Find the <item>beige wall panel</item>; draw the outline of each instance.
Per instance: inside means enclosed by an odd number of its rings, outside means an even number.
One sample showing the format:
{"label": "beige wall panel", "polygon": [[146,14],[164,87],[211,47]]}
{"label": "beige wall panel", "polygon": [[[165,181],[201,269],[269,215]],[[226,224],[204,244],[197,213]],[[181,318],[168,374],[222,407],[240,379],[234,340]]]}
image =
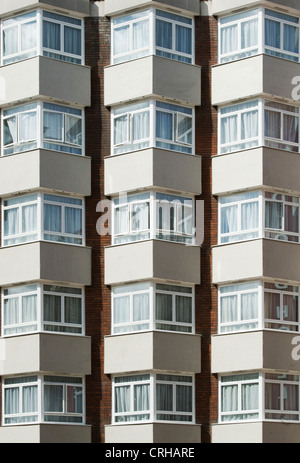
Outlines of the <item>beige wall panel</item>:
{"label": "beige wall panel", "polygon": [[201,67],[157,56],[150,55],[146,57],[107,67],[104,71],[104,102],[106,106],[112,106],[138,99],[155,97],[160,98],[165,98],[193,105],[201,105]]}
{"label": "beige wall panel", "polygon": [[35,242],[25,244],[1,248],[0,251],[0,286],[4,285],[19,284],[30,281],[42,280],[77,285],[91,285],[91,248],[47,242]]}
{"label": "beige wall panel", "polygon": [[[201,425],[185,424],[178,424],[150,423],[148,424],[138,424],[116,425],[105,426],[105,443],[129,443],[179,443],[201,443]],[[153,448],[152,458],[158,458],[157,449]]]}
{"label": "beige wall panel", "polygon": [[77,15],[84,16],[89,15],[90,7],[89,0],[64,0],[63,2],[60,0],[1,0],[0,7],[0,15],[6,15],[10,13],[16,13],[25,9],[40,8],[50,9],[61,10],[62,13],[67,12],[71,14],[73,13]]}
{"label": "beige wall panel", "polygon": [[0,106],[15,105],[30,99],[40,99],[55,100],[56,103],[75,105],[82,107],[90,106],[91,97],[90,82],[90,68],[70,63],[38,56],[6,66],[0,67],[0,81],[2,85],[0,96]]}
{"label": "beige wall panel", "polygon": [[148,7],[152,6],[155,7],[162,8],[166,7],[178,10],[178,12],[187,13],[195,15],[200,15],[200,6],[198,0],[122,0],[122,3],[118,0],[105,0],[105,14],[109,16],[114,15],[120,14],[127,10],[139,7]]}
{"label": "beige wall panel", "polygon": [[110,156],[105,159],[105,194],[109,196],[124,192],[129,192],[141,189],[160,188],[171,190],[182,193],[188,193],[197,195],[201,194],[202,188],[201,183],[201,168],[202,160],[201,156],[195,156],[158,149],[147,149],[139,151],[113,156]]}
{"label": "beige wall panel", "polygon": [[105,250],[105,284],[109,285],[126,283],[131,281],[142,280],[147,280],[155,278],[182,282],[200,284],[200,247],[181,244],[157,240],[148,240],[139,242],[107,247]]}
{"label": "beige wall panel", "polygon": [[144,370],[159,370],[176,371],[197,373],[201,373],[201,337],[197,335],[150,331],[148,332],[109,336],[105,338],[105,349],[104,370],[106,374],[133,372]]}
{"label": "beige wall panel", "polygon": [[284,11],[288,11],[296,13],[300,9],[298,0],[243,0],[212,0],[212,7],[213,9],[212,14],[216,15],[227,14],[231,14],[235,10],[243,8],[249,8],[259,6],[264,6],[270,8],[276,8],[280,7]]}
{"label": "beige wall panel", "polygon": [[232,423],[216,424],[212,426],[212,443],[243,443],[300,443],[300,423],[264,422],[255,422],[249,423],[245,422],[241,423]]}
{"label": "beige wall panel", "polygon": [[42,150],[35,150],[17,154],[0,157],[0,196],[2,197],[11,195],[17,193],[23,193],[34,190],[41,189],[46,189],[55,192],[73,194],[84,196],[89,196],[91,192],[91,158],[52,151]]}
{"label": "beige wall panel", "polygon": [[91,426],[81,425],[63,425],[50,423],[52,424],[31,424],[12,426],[0,426],[0,443],[9,444],[24,443],[22,444],[35,443],[91,443]]}

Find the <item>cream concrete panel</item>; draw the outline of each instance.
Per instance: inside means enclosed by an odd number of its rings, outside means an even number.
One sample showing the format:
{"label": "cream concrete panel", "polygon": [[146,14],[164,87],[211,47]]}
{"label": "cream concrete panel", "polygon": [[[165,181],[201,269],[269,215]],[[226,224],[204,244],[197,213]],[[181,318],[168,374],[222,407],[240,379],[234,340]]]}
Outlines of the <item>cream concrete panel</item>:
{"label": "cream concrete panel", "polygon": [[56,423],[46,424],[32,424],[8,426],[7,427],[3,426],[0,427],[0,443],[7,444],[12,444],[44,443],[72,443],[76,444],[83,443],[91,444],[91,426],[85,425],[74,425],[70,424],[66,425],[54,424]]}
{"label": "cream concrete panel", "polygon": [[81,107],[90,106],[91,96],[90,82],[91,70],[89,67],[38,56],[33,58],[14,63],[0,68],[0,81],[3,87],[0,94],[0,106],[15,105],[21,102],[33,99],[39,99],[55,100],[56,103],[64,104],[77,105]]}
{"label": "cream concrete panel", "polygon": [[83,196],[89,196],[91,193],[91,158],[87,157],[45,150],[35,150],[7,156],[0,157],[0,197],[3,197],[18,193],[22,193],[34,190],[41,189],[49,190],[55,192],[73,194]]}
{"label": "cream concrete panel", "polygon": [[91,285],[91,249],[87,247],[76,246],[50,242],[34,242],[8,247],[4,247],[0,249],[0,286],[15,284],[19,284],[30,281],[43,280],[51,282],[58,282],[67,284],[82,285]]}
{"label": "cream concrete panel", "polygon": [[[295,86],[292,83],[293,78],[299,74],[299,64],[286,60],[266,55],[258,55],[250,58],[234,61],[224,64],[217,65],[212,68],[212,105],[221,105],[231,103],[236,100],[261,96],[266,98],[275,96],[289,100],[294,104],[292,92]],[[276,74],[276,79],[273,78]]]}
{"label": "cream concrete panel", "polygon": [[16,13],[25,9],[44,8],[50,10],[54,9],[57,13],[58,8],[62,13],[67,12],[70,14],[74,13],[77,16],[88,16],[90,9],[89,0],[64,0],[63,2],[60,0],[1,0],[0,7],[0,15],[6,15],[12,13]]}
{"label": "cream concrete panel", "polygon": [[201,105],[201,67],[157,56],[150,55],[142,58],[106,67],[104,71],[104,105],[111,106],[142,98],[151,98],[149,97],[165,98],[193,105]]}
{"label": "cream concrete panel", "polygon": [[104,356],[104,373],[109,374],[135,372],[143,370],[162,370],[201,373],[201,337],[197,335],[149,331],[150,332],[134,333],[119,335],[109,336],[105,338]]}
{"label": "cream concrete panel", "polygon": [[290,193],[299,194],[300,190],[300,179],[298,174],[300,167],[300,158],[298,153],[263,147],[251,149],[223,155],[217,155],[212,158],[212,186],[214,195],[221,195],[243,190],[251,189],[268,188],[289,191]]}
{"label": "cream concrete panel", "polygon": [[165,8],[173,10],[187,14],[198,15],[200,14],[200,4],[199,0],[121,0],[105,0],[105,14],[109,16],[121,14],[130,9],[150,7]]}
{"label": "cream concrete panel", "polygon": [[46,372],[54,372],[58,374],[82,375],[91,374],[91,342],[90,337],[65,335],[57,334],[37,333],[31,334],[4,338],[0,338],[0,349],[1,353],[0,370],[0,375],[6,375],[25,374],[32,371],[37,372],[41,371]]}
{"label": "cream concrete panel", "polygon": [[[179,443],[201,443],[201,426],[196,424],[154,423],[142,424],[111,425],[105,426],[105,443],[129,443]],[[153,447],[151,457],[158,458],[157,449]]]}
{"label": "cream concrete panel", "polygon": [[212,14],[215,15],[229,14],[234,13],[234,10],[239,10],[245,8],[249,9],[250,8],[260,6],[264,6],[268,8],[276,8],[280,7],[280,10],[287,12],[296,13],[300,9],[298,0],[270,0],[272,1],[264,0],[212,0]]}
{"label": "cream concrete panel", "polygon": [[277,331],[251,331],[217,335],[212,336],[212,373],[220,373],[246,371],[263,369],[300,372],[300,353],[300,338],[297,334]]}
{"label": "cream concrete panel", "polygon": [[272,443],[276,444],[283,443],[300,443],[300,423],[267,422],[250,422],[230,423],[216,424],[212,425],[212,444],[223,443]]}
{"label": "cream concrete panel", "polygon": [[128,192],[142,189],[157,188],[161,188],[183,193],[189,193],[195,195],[200,195],[202,191],[202,177],[201,173],[202,157],[200,156],[179,153],[153,148],[114,156],[110,156],[105,159],[105,196],[115,195],[121,192]]}
{"label": "cream concrete panel", "polygon": [[258,279],[263,277],[268,278],[294,282],[299,285],[300,279],[300,249],[299,244],[280,240],[262,239],[246,241],[213,247],[213,283],[218,284],[249,279]]}
{"label": "cream concrete panel", "polygon": [[149,240],[138,242],[112,246],[105,248],[105,285],[120,284],[138,280],[147,280],[155,278],[180,282],[200,284],[200,247],[158,240]]}

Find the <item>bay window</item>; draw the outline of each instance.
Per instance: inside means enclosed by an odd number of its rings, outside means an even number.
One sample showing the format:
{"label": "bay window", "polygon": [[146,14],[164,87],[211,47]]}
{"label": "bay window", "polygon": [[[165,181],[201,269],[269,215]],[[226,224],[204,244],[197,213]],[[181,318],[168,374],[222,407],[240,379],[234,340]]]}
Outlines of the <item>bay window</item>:
{"label": "bay window", "polygon": [[300,418],[299,399],[299,383],[300,379],[298,375],[289,375],[278,372],[258,373],[248,373],[235,375],[221,376],[219,383],[220,393],[219,422],[231,422],[264,420],[298,422]]}
{"label": "bay window", "polygon": [[299,62],[300,55],[299,44],[300,18],[265,8],[259,8],[219,18],[219,63],[225,63],[263,53],[267,54],[291,61]]}
{"label": "bay window", "polygon": [[130,422],[151,421],[194,422],[194,380],[193,376],[187,375],[181,375],[146,373],[145,374],[113,377],[113,424]]}
{"label": "bay window", "polygon": [[118,108],[112,110],[112,154],[118,154],[143,149],[150,147],[154,147],[191,154],[194,152],[193,129],[194,112],[192,108],[177,105],[158,101],[151,100],[132,104]]}
{"label": "bay window", "polygon": [[38,193],[30,195],[26,195],[3,200],[2,217],[2,246],[8,246],[31,241],[42,240],[54,241],[79,245],[84,245],[84,230],[83,223],[84,219],[83,206],[83,200],[78,198]]}
{"label": "bay window", "polygon": [[83,23],[81,19],[76,18],[38,9],[37,10],[2,20],[2,65],[10,64],[22,60],[39,55],[83,65]]}
{"label": "bay window", "polygon": [[194,333],[194,292],[192,287],[157,283],[145,283],[117,286],[112,288],[112,334],[116,334],[149,330],[159,330],[186,333]]}
{"label": "bay window", "polygon": [[42,376],[36,375],[29,376],[3,378],[3,425],[8,425],[25,424],[31,422],[41,423],[44,422],[69,423],[84,423],[84,383],[81,377],[54,376],[46,375]]}
{"label": "bay window", "polygon": [[25,333],[42,331],[78,335],[84,334],[84,296],[83,289],[79,288],[50,285],[32,284],[3,288],[2,291],[2,332],[3,336],[14,336]]}
{"label": "bay window", "polygon": [[64,152],[79,155],[83,154],[83,110],[66,106],[43,102],[34,102],[3,110],[2,117],[2,136],[3,142],[2,151],[2,155],[8,155],[39,148]]}
{"label": "bay window", "polygon": [[292,332],[300,332],[300,327],[299,306],[300,288],[291,284],[256,281],[223,286],[218,287],[219,297],[219,313],[218,317],[219,321],[218,333],[228,333],[264,329],[278,330]]}
{"label": "bay window", "polygon": [[188,197],[178,196],[152,192],[138,194],[115,198],[113,202],[113,244],[117,244],[148,239],[162,239],[172,241],[188,243],[192,243],[194,226],[193,209],[193,199]]}
{"label": "bay window", "polygon": [[299,197],[271,192],[254,191],[219,198],[219,243],[225,243],[248,240],[262,237],[299,243]]}
{"label": "bay window", "polygon": [[188,63],[193,63],[194,58],[194,54],[193,50],[194,46],[194,32],[193,19],[191,18],[169,12],[151,8],[147,10],[137,12],[112,19],[112,64],[116,64],[150,55],[156,55],[165,57],[171,59]]}

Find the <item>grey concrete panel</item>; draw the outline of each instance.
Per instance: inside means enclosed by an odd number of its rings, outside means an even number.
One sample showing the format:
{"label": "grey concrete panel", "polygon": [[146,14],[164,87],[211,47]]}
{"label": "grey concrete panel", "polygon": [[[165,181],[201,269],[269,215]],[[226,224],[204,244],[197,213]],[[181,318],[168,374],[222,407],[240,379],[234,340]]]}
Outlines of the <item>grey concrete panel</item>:
{"label": "grey concrete panel", "polygon": [[81,443],[91,443],[91,426],[86,425],[58,424],[53,423],[49,424],[42,423],[44,424],[28,424],[24,425],[4,426],[0,426],[0,443],[13,444],[19,443],[23,444],[32,443],[72,443],[76,444]]}
{"label": "grey concrete panel", "polygon": [[17,13],[26,9],[41,8],[50,9],[61,10],[61,13],[67,12],[71,14],[76,12],[76,15],[84,16],[88,16],[90,11],[90,4],[89,0],[64,0],[63,2],[60,0],[1,0],[0,7],[0,15],[6,15],[12,13]]}
{"label": "grey concrete panel", "polygon": [[173,9],[183,13],[187,13],[195,15],[200,15],[200,2],[197,0],[122,0],[121,2],[118,0],[105,0],[105,14],[109,16],[116,15],[120,14],[131,9],[138,8],[152,7]]}
{"label": "grey concrete panel", "polygon": [[212,14],[216,15],[229,14],[233,13],[237,10],[247,8],[247,9],[259,6],[264,6],[268,8],[279,8],[283,11],[288,12],[292,12],[296,13],[300,9],[298,0],[236,0],[212,0]]}
{"label": "grey concrete panel", "polygon": [[[135,443],[196,443],[194,444],[201,443],[201,426],[197,424],[193,424],[189,423],[185,424],[173,423],[145,423],[141,424],[137,423],[132,424],[129,423],[124,425],[110,425],[105,427],[105,443],[126,443],[130,442]],[[153,449],[153,457],[157,458],[157,453],[155,453],[155,449]]]}

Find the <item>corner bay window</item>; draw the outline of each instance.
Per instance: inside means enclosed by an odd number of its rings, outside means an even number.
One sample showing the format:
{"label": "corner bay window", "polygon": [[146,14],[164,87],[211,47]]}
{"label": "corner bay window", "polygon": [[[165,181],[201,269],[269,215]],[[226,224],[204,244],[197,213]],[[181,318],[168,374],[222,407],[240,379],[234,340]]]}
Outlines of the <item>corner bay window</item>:
{"label": "corner bay window", "polygon": [[193,63],[193,19],[176,14],[152,8],[144,11],[135,12],[131,14],[118,17],[112,20],[112,63],[115,64],[154,54],[175,60],[189,63]]}
{"label": "corner bay window", "polygon": [[219,19],[219,62],[224,63],[263,53],[291,61],[299,62],[300,55],[299,44],[300,18],[269,9],[260,8],[251,10],[228,16]]}
{"label": "corner bay window", "polygon": [[299,197],[276,193],[257,191],[222,197],[219,198],[219,215],[220,219],[219,234],[219,244],[265,237],[268,238],[295,242],[299,244]]}
{"label": "corner bay window", "polygon": [[114,424],[127,422],[142,421],[161,421],[184,422],[194,422],[194,380],[193,376],[184,375],[160,374],[145,374],[115,377],[113,379],[113,406]]}
{"label": "corner bay window", "polygon": [[75,108],[44,102],[34,102],[3,110],[2,115],[2,128],[3,140],[2,155],[7,155],[35,149],[41,148],[79,155],[83,155],[83,110]]}
{"label": "corner bay window", "polygon": [[112,288],[112,334],[117,334],[131,332],[135,332],[153,329],[185,333],[194,333],[194,305],[193,288],[184,286],[164,284],[140,283],[138,284],[126,285]]}
{"label": "corner bay window", "polygon": [[193,239],[193,226],[194,222],[193,213],[193,199],[186,197],[176,196],[160,193],[149,192],[145,193],[121,197],[113,199],[113,244],[117,244],[134,241],[149,239],[162,239],[172,241],[187,243],[192,243]]}
{"label": "corner bay window", "polygon": [[4,336],[16,335],[31,332],[43,331],[60,333],[79,334],[84,334],[84,296],[83,289],[79,288],[67,287],[51,285],[30,284],[26,285],[10,287],[2,289],[2,332]]}
{"label": "corner bay window", "polygon": [[29,376],[3,378],[3,425],[10,425],[23,424],[35,422],[78,423],[84,423],[84,411],[83,407],[84,385],[83,379],[79,377],[55,376],[46,375],[42,376],[34,375]]}
{"label": "corner bay window", "polygon": [[265,146],[295,152],[299,152],[300,143],[299,142],[299,108],[295,106],[259,99],[219,108],[219,154],[223,154],[253,148],[259,146]]}
{"label": "corner bay window", "polygon": [[221,377],[219,383],[220,391],[219,395],[220,399],[220,411],[219,422],[234,422],[250,420],[298,421],[300,420],[299,397],[299,383],[300,379],[298,375],[289,375],[276,372],[272,373],[253,373],[225,376]]}
{"label": "corner bay window", "polygon": [[293,332],[300,332],[299,304],[300,288],[297,286],[268,282],[254,281],[219,287],[219,324],[218,333],[226,333],[264,329],[269,329]]}
{"label": "corner bay window", "polygon": [[41,240],[45,240],[80,245],[84,245],[83,226],[84,215],[83,212],[83,200],[78,198],[52,195],[48,194],[37,193],[29,195],[19,196],[3,200],[2,217],[2,245],[7,246],[32,241]]}
{"label": "corner bay window", "polygon": [[83,23],[81,19],[76,18],[38,9],[27,13],[11,17],[2,21],[2,64],[4,65],[12,63],[38,55],[79,64],[83,64]]}
{"label": "corner bay window", "polygon": [[194,154],[193,129],[193,117],[194,112],[192,108],[177,105],[158,101],[151,100],[141,102],[118,108],[112,110],[112,154],[118,154],[143,149],[150,147],[155,147],[190,154]]}

